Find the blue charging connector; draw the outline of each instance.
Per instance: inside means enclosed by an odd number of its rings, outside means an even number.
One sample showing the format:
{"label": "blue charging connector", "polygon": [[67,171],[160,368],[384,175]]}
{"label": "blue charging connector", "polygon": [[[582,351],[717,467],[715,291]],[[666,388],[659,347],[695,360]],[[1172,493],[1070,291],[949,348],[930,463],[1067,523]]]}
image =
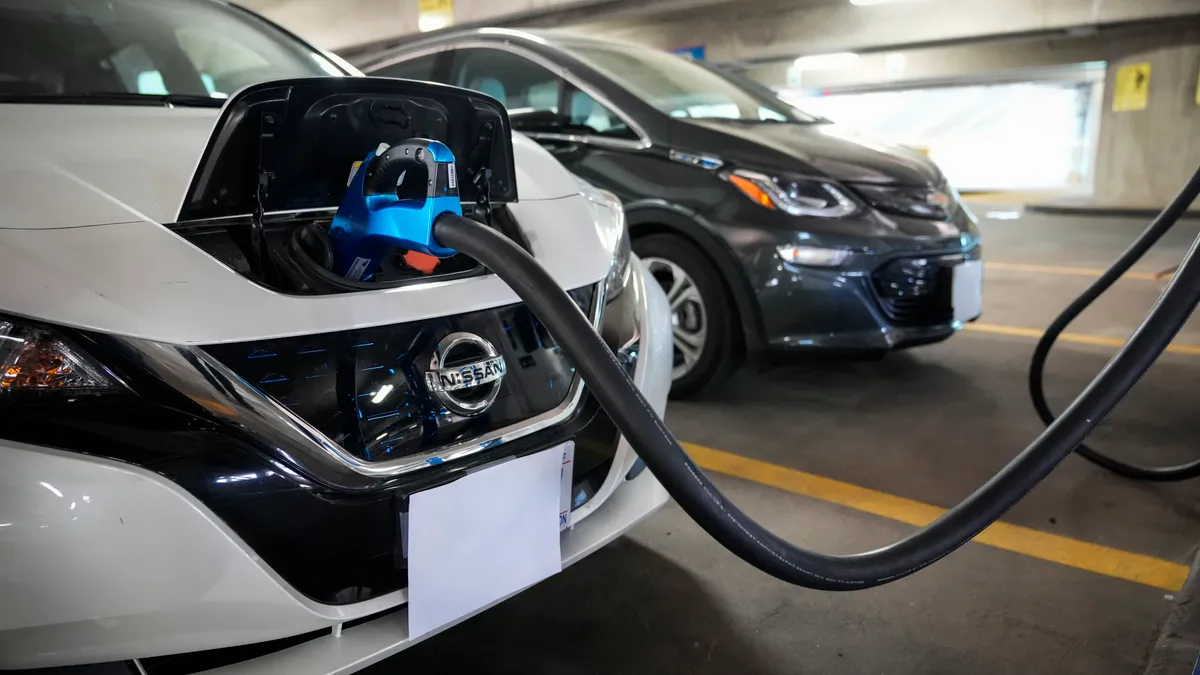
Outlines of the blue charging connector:
{"label": "blue charging connector", "polygon": [[393,146],[381,145],[356,166],[329,231],[334,257],[334,272],[347,279],[359,281],[368,279],[376,273],[383,258],[393,248],[401,248],[443,258],[454,255],[457,251],[437,245],[432,236],[433,222],[444,212],[462,216],[453,152],[441,142],[427,139],[412,139]]}

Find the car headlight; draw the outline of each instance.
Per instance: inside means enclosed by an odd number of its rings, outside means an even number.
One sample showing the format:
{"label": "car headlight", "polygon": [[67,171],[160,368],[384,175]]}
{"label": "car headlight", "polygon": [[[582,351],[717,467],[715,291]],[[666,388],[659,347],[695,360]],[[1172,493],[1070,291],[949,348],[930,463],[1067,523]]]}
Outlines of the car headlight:
{"label": "car headlight", "polygon": [[728,181],[754,202],[767,208],[781,210],[791,215],[836,218],[852,214],[859,209],[859,203],[847,192],[836,184],[815,178],[775,176],[739,169],[724,175]]}
{"label": "car headlight", "polygon": [[607,297],[610,302],[621,294],[628,283],[631,271],[631,265],[632,251],[631,240],[622,204],[614,193],[603,191],[610,200],[610,208],[614,211],[616,223],[614,229],[616,240],[612,248],[613,252],[613,262],[606,280]]}
{"label": "car headlight", "polygon": [[855,184],[853,187],[866,201],[879,210],[907,216],[927,219],[948,220],[955,198],[947,191],[929,187],[901,187]]}
{"label": "car headlight", "polygon": [[0,400],[10,395],[31,395],[57,393],[75,395],[105,393],[121,389],[123,385],[117,377],[51,330],[0,318]]}
{"label": "car headlight", "polygon": [[599,231],[603,245],[612,255],[612,263],[605,282],[607,302],[614,300],[621,294],[629,280],[631,267],[632,247],[622,202],[614,193],[596,187],[578,176],[573,176],[580,187],[582,194],[591,202],[608,210],[610,218],[600,218]]}

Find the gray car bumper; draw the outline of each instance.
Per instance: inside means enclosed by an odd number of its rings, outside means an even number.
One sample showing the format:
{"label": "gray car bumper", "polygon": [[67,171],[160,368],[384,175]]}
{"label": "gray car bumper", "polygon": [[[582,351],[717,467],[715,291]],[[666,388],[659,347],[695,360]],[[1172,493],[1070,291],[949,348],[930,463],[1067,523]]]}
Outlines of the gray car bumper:
{"label": "gray car bumper", "polygon": [[[981,249],[970,213],[963,211],[951,222],[940,224],[944,236],[930,237],[822,235],[812,236],[805,233],[805,219],[796,219],[796,231],[767,234],[755,227],[757,236],[738,236],[739,227],[724,227],[727,240],[741,242],[735,248],[757,302],[765,345],[772,351],[828,353],[837,352],[874,354],[944,340],[962,327],[962,322],[954,320],[950,297],[954,265],[981,258]],[[798,237],[817,246],[852,249],[856,253],[841,267],[812,267],[789,264],[780,257],[775,247]],[[914,261],[934,272],[919,282],[910,275],[907,263]],[[913,290],[926,295],[914,298]]]}

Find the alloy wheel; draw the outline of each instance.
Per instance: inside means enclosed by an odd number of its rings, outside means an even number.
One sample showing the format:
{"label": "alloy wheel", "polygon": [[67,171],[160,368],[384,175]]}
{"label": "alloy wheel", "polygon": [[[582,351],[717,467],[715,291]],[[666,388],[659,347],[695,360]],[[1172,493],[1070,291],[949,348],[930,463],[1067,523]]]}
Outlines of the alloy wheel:
{"label": "alloy wheel", "polygon": [[642,261],[661,286],[666,294],[672,313],[673,339],[674,345],[673,380],[677,380],[691,372],[703,353],[707,336],[708,323],[704,300],[695,282],[680,265],[664,258],[648,257]]}

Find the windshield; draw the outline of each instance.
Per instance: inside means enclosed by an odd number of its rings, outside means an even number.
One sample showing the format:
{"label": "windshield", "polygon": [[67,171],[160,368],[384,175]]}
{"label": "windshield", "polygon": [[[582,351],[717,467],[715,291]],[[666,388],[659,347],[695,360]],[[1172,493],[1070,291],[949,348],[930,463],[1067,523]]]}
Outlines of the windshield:
{"label": "windshield", "polygon": [[728,119],[756,122],[816,123],[824,120],[795,109],[772,94],[769,89],[753,86],[737,77],[724,74],[671,53],[625,45],[607,45],[574,43],[567,47],[570,51],[654,107],[674,117],[702,119]]}
{"label": "windshield", "polygon": [[163,99],[219,106],[224,98],[241,88],[265,80],[345,73],[322,55],[248,12],[209,0],[0,0],[0,99],[11,101],[89,102],[118,101],[160,103]]}

